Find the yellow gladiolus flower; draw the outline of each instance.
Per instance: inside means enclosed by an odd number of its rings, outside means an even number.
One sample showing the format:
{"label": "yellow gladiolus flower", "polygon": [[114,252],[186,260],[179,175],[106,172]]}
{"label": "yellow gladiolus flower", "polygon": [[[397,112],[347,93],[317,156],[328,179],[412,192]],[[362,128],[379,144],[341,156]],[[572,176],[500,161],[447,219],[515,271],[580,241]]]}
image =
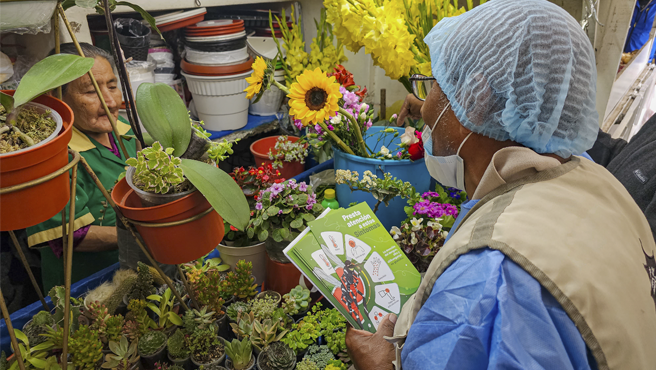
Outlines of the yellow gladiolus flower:
{"label": "yellow gladiolus flower", "polygon": [[338,101],[343,96],[339,91],[340,84],[335,81],[335,77],[327,77],[325,73],[318,68],[314,70],[307,70],[297,77],[296,82],[291,85],[290,93],[287,95],[290,99],[290,109],[289,114],[297,119],[301,120],[304,126],[321,122],[334,116],[339,109]]}
{"label": "yellow gladiolus flower", "polygon": [[267,65],[263,58],[258,56],[255,60],[252,66],[253,71],[250,77],[246,78],[246,80],[250,85],[244,90],[247,94],[246,98],[251,99],[260,92],[264,81],[265,73]]}

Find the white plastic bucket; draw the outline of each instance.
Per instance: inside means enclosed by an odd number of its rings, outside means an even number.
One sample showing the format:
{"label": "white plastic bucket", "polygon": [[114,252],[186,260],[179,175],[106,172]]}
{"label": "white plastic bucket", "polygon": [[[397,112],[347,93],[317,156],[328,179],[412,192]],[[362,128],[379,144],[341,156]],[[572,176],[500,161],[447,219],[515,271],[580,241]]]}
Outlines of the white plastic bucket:
{"label": "white plastic bucket", "polygon": [[253,72],[249,71],[241,74],[226,76],[204,76],[192,75],[181,72],[187,81],[188,87],[193,96],[194,104],[200,120],[204,121],[205,125],[204,128],[211,131],[235,130],[246,126],[248,119],[248,115],[249,101],[246,97],[246,92],[244,91],[248,85],[245,79]]}
{"label": "white plastic bucket", "polygon": [[[278,112],[284,97],[284,92],[274,85],[272,85],[270,89],[264,92],[258,103],[253,103],[256,98],[251,99],[251,104],[249,110],[249,114],[260,116],[267,116],[276,114]],[[275,73],[275,80],[284,85],[285,81],[284,76],[284,71],[282,71],[282,76],[277,70]]]}
{"label": "white plastic bucket", "polygon": [[232,64],[246,61],[249,56],[247,47],[233,51],[221,52],[207,52],[196,50],[187,46],[185,46],[187,61],[194,64],[205,65],[221,65]]}

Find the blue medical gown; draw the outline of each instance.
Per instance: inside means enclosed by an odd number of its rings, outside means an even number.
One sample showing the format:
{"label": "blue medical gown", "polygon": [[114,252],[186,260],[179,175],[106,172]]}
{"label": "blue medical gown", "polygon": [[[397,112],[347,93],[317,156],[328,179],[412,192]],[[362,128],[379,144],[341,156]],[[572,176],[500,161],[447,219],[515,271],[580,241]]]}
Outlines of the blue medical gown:
{"label": "blue medical gown", "polygon": [[[430,296],[419,312],[408,334],[402,353],[403,370],[429,369],[597,369],[596,363],[575,325],[552,295],[547,291],[531,276],[501,252],[485,248],[476,250],[460,256],[436,281]],[[454,229],[477,201],[473,200],[464,203]]]}

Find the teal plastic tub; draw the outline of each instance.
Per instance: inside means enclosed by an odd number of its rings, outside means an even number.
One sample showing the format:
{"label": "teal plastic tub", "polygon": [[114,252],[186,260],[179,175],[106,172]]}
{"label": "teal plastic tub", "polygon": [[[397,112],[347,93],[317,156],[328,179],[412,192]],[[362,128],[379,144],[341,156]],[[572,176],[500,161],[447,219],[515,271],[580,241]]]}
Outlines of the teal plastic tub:
{"label": "teal plastic tub", "polygon": [[[431,178],[428,172],[423,158],[417,161],[405,160],[385,160],[366,158],[350,155],[334,147],[334,169],[357,171],[361,179],[364,172],[368,170],[380,178],[384,177],[384,173],[389,173],[394,177],[410,182],[419,193],[427,192],[430,188]],[[401,141],[400,136],[404,133],[404,128],[395,128],[399,134],[395,139],[393,133],[382,132],[389,127],[375,126],[367,130],[364,140],[374,152],[378,152],[384,144],[392,153],[398,152]],[[399,226],[407,216],[403,208],[407,205],[407,200],[397,197],[390,201],[388,208],[382,202],[376,215],[388,231],[393,226]],[[347,208],[353,202],[367,202],[373,211],[377,202],[370,193],[359,191],[352,192],[347,185],[336,185],[336,197],[341,207]]]}

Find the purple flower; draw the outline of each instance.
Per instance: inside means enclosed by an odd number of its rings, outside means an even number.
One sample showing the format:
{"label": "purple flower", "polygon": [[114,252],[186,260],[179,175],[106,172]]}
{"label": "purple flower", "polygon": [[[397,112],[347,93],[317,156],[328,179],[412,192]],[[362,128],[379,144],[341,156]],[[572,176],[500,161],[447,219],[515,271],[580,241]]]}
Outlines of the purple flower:
{"label": "purple flower", "polygon": [[282,209],[281,211],[280,209],[278,213],[279,215],[283,213]]}
{"label": "purple flower", "polygon": [[310,206],[314,204],[316,204],[316,194],[313,194],[309,196],[307,201],[307,205]]}
{"label": "purple flower", "polygon": [[370,129],[368,128],[372,127],[373,123],[371,119],[369,119],[364,125],[366,129]]}
{"label": "purple flower", "polygon": [[263,206],[262,204],[263,203],[257,202],[255,206],[255,209],[258,210],[262,210]]}
{"label": "purple flower", "polygon": [[438,198],[440,197],[439,193],[435,192],[424,192],[421,197],[424,199],[431,198]]}
{"label": "purple flower", "polygon": [[301,120],[295,119],[294,120],[294,124],[300,131],[303,127],[303,125]]}
{"label": "purple flower", "polygon": [[402,157],[402,152],[400,151],[398,152],[397,153],[397,157],[400,157],[398,158]]}
{"label": "purple flower", "polygon": [[315,131],[316,129],[317,134],[322,135],[323,133],[323,131],[320,125],[318,124],[317,123],[314,127]]}
{"label": "purple flower", "polygon": [[330,124],[328,124],[327,127],[330,131],[334,131],[334,127]]}
{"label": "purple flower", "polygon": [[272,196],[276,196],[284,190],[284,186],[281,184],[273,184],[270,189]]}
{"label": "purple flower", "polygon": [[299,183],[299,185],[298,190],[302,192],[303,192],[307,191],[308,187],[306,183],[304,182],[303,182]]}
{"label": "purple flower", "polygon": [[298,186],[295,179],[290,179],[288,182],[288,187],[293,190],[295,190],[297,187]]}
{"label": "purple flower", "polygon": [[310,204],[305,207],[307,210],[312,210],[313,206],[314,205]]}

